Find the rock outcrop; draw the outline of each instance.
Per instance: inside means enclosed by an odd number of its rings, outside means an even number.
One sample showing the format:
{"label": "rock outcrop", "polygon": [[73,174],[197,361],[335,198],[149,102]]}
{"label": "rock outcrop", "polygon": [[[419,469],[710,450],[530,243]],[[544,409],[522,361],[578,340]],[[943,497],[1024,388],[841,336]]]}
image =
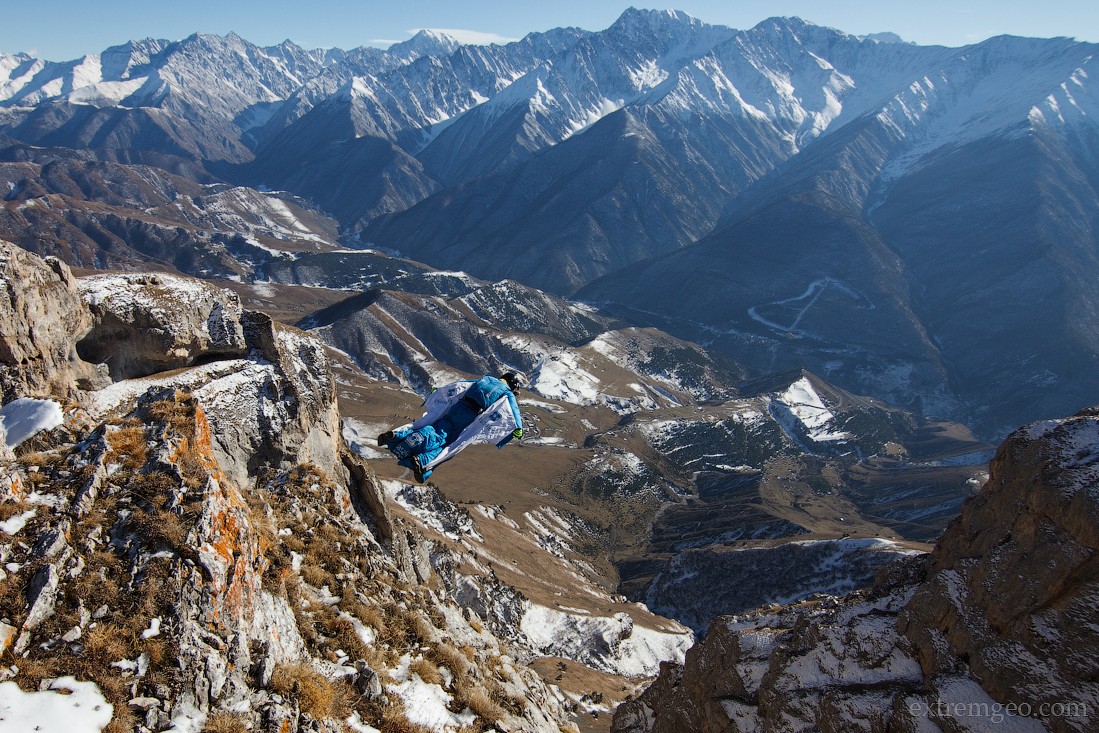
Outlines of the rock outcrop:
{"label": "rock outcrop", "polygon": [[0,321],[4,326],[0,333],[0,402],[6,403],[19,396],[39,395],[72,396],[78,387],[100,386],[105,379],[92,365],[84,362],[78,355],[75,344],[92,327],[92,319],[81,299],[76,280],[68,266],[55,258],[43,259],[0,239]]}
{"label": "rock outcrop", "polygon": [[82,357],[88,361],[106,365],[114,381],[143,376],[213,360],[245,356],[248,352],[241,322],[242,307],[236,294],[193,279],[163,274],[130,274],[126,275],[94,275],[79,280],[79,289],[94,319],[93,327],[77,345]]}
{"label": "rock outcrop", "polygon": [[[997,452],[986,489],[968,503],[933,552],[929,578],[921,585],[902,616],[901,628],[911,641],[924,671],[929,677],[969,673],[995,700],[1025,702],[1035,710],[1063,708],[1069,703],[1092,710],[1092,727],[1099,718],[1099,455],[1099,408],[1091,408],[1071,418],[1038,422],[1012,434]],[[1070,719],[1052,715],[1046,720],[1054,731],[1085,730]]]}
{"label": "rock outcrop", "polygon": [[107,366],[115,384],[90,396],[89,401],[97,415],[128,409],[136,398],[152,387],[194,391],[212,424],[213,450],[227,474],[242,486],[264,467],[284,468],[307,461],[330,473],[339,470],[339,421],[334,382],[322,344],[295,329],[277,324],[264,314],[242,309],[236,293],[177,275],[92,275],[79,280],[79,288],[95,320],[77,346],[87,360]]}
{"label": "rock outcrop", "polygon": [[637,699],[619,706],[612,729],[618,733],[690,731],[851,731],[921,733],[992,730],[1078,732],[1095,730],[1099,714],[1099,635],[1096,630],[1099,577],[1099,409],[1092,408],[1071,418],[1035,423],[1012,434],[998,450],[986,487],[965,505],[929,557],[909,559],[882,572],[875,587],[841,599],[825,597],[745,615],[715,618],[705,639],[688,652],[684,666],[665,665],[658,679]]}

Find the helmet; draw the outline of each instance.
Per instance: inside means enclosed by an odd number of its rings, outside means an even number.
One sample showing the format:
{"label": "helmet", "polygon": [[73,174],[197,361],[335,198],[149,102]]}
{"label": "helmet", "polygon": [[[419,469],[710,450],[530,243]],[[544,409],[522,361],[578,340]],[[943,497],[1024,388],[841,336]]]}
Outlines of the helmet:
{"label": "helmet", "polygon": [[517,393],[521,387],[525,386],[527,380],[522,375],[514,371],[508,371],[501,375],[500,379],[506,383],[512,391]]}

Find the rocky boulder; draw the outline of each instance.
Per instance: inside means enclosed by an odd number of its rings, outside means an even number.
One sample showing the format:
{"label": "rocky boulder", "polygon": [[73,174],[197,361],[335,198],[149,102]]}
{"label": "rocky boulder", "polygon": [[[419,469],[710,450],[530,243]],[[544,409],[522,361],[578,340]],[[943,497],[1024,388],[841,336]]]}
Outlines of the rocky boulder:
{"label": "rocky boulder", "polygon": [[75,344],[92,327],[92,318],[81,300],[74,276],[66,265],[55,258],[43,259],[5,241],[0,242],[0,321],[5,326],[0,333],[0,395],[5,403],[20,396],[46,394],[71,397],[78,385],[89,387],[99,385],[102,380],[97,370],[78,356]]}
{"label": "rocky boulder", "polygon": [[999,730],[1073,732],[1094,731],[1099,717],[1099,634],[1096,613],[1099,591],[1099,409],[1092,408],[1071,418],[1036,423],[1011,434],[992,461],[989,482],[963,509],[930,556],[910,558],[883,569],[874,587],[843,598],[821,597],[793,605],[714,619],[706,638],[688,652],[683,666],[665,665],[658,679],[638,698],[620,706],[612,724],[615,733],[690,731],[865,731],[869,733],[925,733]]}
{"label": "rocky boulder", "polygon": [[198,362],[245,356],[248,350],[241,323],[242,307],[236,294],[193,279],[161,274],[93,275],[79,280],[78,287],[94,319],[93,327],[77,345],[82,357],[88,361],[106,365],[114,381],[141,376],[192,365]]}
{"label": "rocky boulder", "polygon": [[237,294],[197,280],[165,274],[111,274],[80,278],[77,284],[94,321],[77,346],[83,357],[108,369],[114,385],[87,395],[94,415],[125,412],[148,391],[179,390],[195,394],[213,427],[211,448],[228,476],[241,486],[246,485],[264,468],[281,469],[307,461],[330,473],[343,470],[339,455],[339,420],[334,382],[322,344],[300,331],[275,323],[266,314],[243,310]]}

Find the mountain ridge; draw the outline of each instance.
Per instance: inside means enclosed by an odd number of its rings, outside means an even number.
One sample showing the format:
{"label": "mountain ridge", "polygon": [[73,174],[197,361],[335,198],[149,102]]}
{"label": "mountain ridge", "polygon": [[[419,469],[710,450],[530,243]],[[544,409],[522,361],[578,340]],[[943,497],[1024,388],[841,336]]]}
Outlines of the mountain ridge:
{"label": "mountain ridge", "polygon": [[[810,366],[850,387],[942,417],[964,420],[992,437],[1029,418],[1066,412],[1097,386],[1087,375],[1097,358],[1098,333],[1071,315],[1097,307],[1089,284],[1099,160],[1096,100],[1090,89],[1095,44],[1003,36],[956,49],[880,42],[789,18],[770,18],[745,31],[711,25],[680,13],[630,9],[605,31],[556,29],[507,44],[474,47],[427,35],[389,49],[322,53],[287,44],[260,49],[237,37],[195,36],[169,44],[149,40],[115,48],[101,71],[75,63],[43,71],[31,57],[5,57],[0,134],[15,141],[1,153],[6,160],[83,158],[153,166],[197,180],[288,191],[337,219],[342,244],[400,252],[410,259],[492,280],[515,279],[562,295],[588,298],[643,326],[665,327],[764,370]],[[706,268],[707,256],[718,257],[730,282],[755,267],[751,298],[715,280],[711,288],[720,318],[708,317],[707,292],[653,307],[665,279],[681,281]],[[1027,369],[975,377],[979,341],[951,311],[959,292],[977,332],[1000,334],[981,344]],[[994,303],[1007,296],[1010,318],[1041,325],[1051,338],[1014,343],[997,324]],[[879,346],[846,343],[836,330],[855,304],[859,327],[907,336]],[[761,258],[751,222],[769,217],[786,239],[770,242],[794,261]],[[1068,294],[1027,304],[1035,288],[1006,288],[998,279],[1031,270],[1038,280]],[[809,268],[817,225],[830,234],[839,262]],[[210,70],[223,67],[234,81],[232,94],[209,86]],[[27,230],[25,209],[11,214],[11,235]],[[819,327],[790,330],[781,310]],[[941,266],[965,260],[966,282]],[[1058,384],[1062,397],[1043,396],[1038,384]],[[1059,338],[1073,345],[1063,353],[1052,346]],[[802,217],[802,228],[785,226],[789,217]],[[841,236],[831,225],[851,222]]]}

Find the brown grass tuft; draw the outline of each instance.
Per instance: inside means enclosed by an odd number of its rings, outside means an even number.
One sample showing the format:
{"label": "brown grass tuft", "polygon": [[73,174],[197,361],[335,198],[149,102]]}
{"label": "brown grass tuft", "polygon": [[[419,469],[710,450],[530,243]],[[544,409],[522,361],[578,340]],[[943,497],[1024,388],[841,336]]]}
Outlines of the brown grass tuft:
{"label": "brown grass tuft", "polygon": [[300,573],[303,580],[310,585],[318,589],[327,586],[331,589],[338,587],[334,576],[321,566],[310,563],[302,565]]}
{"label": "brown grass tuft", "polygon": [[414,612],[410,614],[409,623],[409,629],[416,639],[425,643],[431,642],[437,637],[438,632],[435,626],[423,615],[419,613]]}
{"label": "brown grass tuft", "polygon": [[469,661],[464,653],[446,641],[432,647],[426,654],[430,658],[438,665],[447,668],[455,678],[463,678],[469,675],[470,671]]}
{"label": "brown grass tuft", "polygon": [[437,665],[429,659],[425,658],[420,658],[410,663],[409,668],[410,671],[417,674],[423,682],[442,686],[444,681]]}
{"label": "brown grass tuft", "polygon": [[225,711],[215,711],[208,717],[201,733],[245,733],[249,730],[247,720],[242,714]]}
{"label": "brown grass tuft", "polygon": [[148,456],[148,448],[144,426],[135,418],[129,418],[120,429],[107,432],[106,437],[108,448],[106,459],[107,463],[116,463],[121,465],[123,469],[134,471],[138,470],[146,463]]}
{"label": "brown grass tuft", "polygon": [[101,623],[90,629],[83,635],[84,647],[83,657],[105,669],[109,669],[111,663],[133,656],[134,647],[132,638],[128,630],[110,623]]}
{"label": "brown grass tuft", "polygon": [[493,699],[494,695],[467,679],[459,679],[457,683],[454,698],[455,706],[461,709],[467,707],[482,719],[490,723],[494,723],[503,719],[506,715],[505,709]]}
{"label": "brown grass tuft", "polygon": [[382,716],[380,727],[386,733],[433,733],[432,729],[412,722],[408,720],[403,703],[400,698],[390,697],[390,704],[385,707]]}
{"label": "brown grass tuft", "polygon": [[127,706],[125,698],[120,702],[111,701],[114,708],[113,716],[110,722],[104,729],[104,733],[131,733],[138,729],[139,722],[133,711]]}
{"label": "brown grass tuft", "polygon": [[350,695],[344,682],[333,683],[318,673],[307,664],[298,663],[277,666],[271,679],[271,688],[282,696],[296,698],[302,710],[318,720],[329,718],[345,718],[349,713],[349,705]]}

